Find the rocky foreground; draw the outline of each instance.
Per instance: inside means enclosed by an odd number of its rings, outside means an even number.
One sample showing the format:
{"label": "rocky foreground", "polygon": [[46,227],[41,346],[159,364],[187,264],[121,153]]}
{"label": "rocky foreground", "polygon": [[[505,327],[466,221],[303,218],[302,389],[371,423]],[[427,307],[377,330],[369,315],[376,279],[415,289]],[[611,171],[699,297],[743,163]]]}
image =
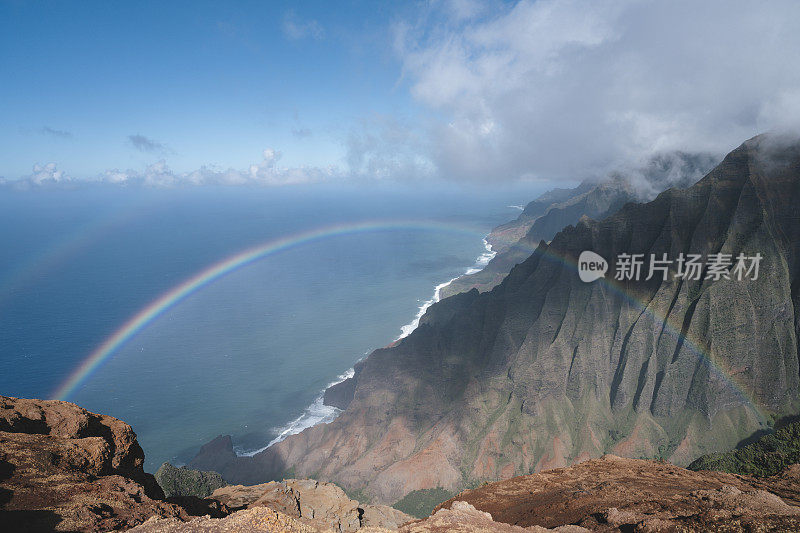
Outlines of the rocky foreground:
{"label": "rocky foreground", "polygon": [[[719,472],[694,472],[666,463],[608,456],[569,467],[510,479],[467,491],[442,504],[426,519],[409,521],[395,529],[383,516],[383,524],[362,519],[360,532],[398,531],[405,533],[495,531],[499,532],[548,531],[572,532],[613,531],[669,532],[674,531],[800,531],[800,465],[793,465],[777,476],[761,479]],[[327,491],[341,491],[333,485],[304,480],[249,487],[236,486],[220,489],[212,495],[229,505],[246,505],[245,509],[222,519],[199,518],[186,523],[177,518],[154,518],[133,530],[139,533],[191,531],[306,531],[311,532],[356,530],[359,523],[341,519],[353,515],[346,507],[338,518],[334,513],[314,517],[312,509],[297,509],[291,496],[295,488],[325,485]],[[368,505],[364,517],[370,513]]]}
{"label": "rocky foreground", "polygon": [[0,396],[0,531],[89,531],[130,530],[138,532],[280,532],[398,532],[555,531],[800,531],[800,465],[792,465],[772,477],[760,478],[717,472],[695,472],[665,463],[607,456],[569,467],[488,484],[462,493],[439,506],[431,516],[418,520],[385,505],[362,505],[334,484],[307,480],[287,480],[251,486],[236,485],[217,488],[208,498],[186,496],[167,498],[153,477],[142,470],[144,455],[129,425],[111,417],[94,414],[67,402],[14,399]]}
{"label": "rocky foreground", "polygon": [[112,417],[91,413],[73,404],[63,402],[17,399],[0,396],[0,531],[101,531],[125,529],[143,522],[153,516],[168,517],[186,520],[193,514],[223,516],[228,512],[216,502],[189,498],[168,502],[154,478],[143,470],[144,454],[130,426]]}
{"label": "rocky foreground", "polygon": [[[143,470],[144,454],[130,425],[111,417],[92,413],[68,402],[19,399],[0,396],[0,531],[95,531],[126,530],[154,518],[171,520],[172,527],[181,527],[195,515],[210,520],[225,517],[242,508],[263,507],[276,509],[289,518],[293,516],[308,522],[312,531],[333,529],[342,532],[355,531],[367,525],[395,527],[410,520],[410,516],[387,506],[362,506],[333,484],[291,480],[252,487],[228,486],[218,489],[208,498],[185,496],[167,498],[154,477]],[[236,523],[241,515],[226,523]]]}

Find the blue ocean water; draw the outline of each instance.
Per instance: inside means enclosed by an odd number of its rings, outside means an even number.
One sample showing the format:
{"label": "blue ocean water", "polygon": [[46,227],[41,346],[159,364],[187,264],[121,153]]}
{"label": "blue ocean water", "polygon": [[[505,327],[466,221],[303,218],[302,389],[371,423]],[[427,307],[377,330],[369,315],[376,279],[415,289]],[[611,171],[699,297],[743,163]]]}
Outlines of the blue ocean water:
{"label": "blue ocean water", "polygon": [[394,341],[438,285],[466,271],[485,250],[482,238],[494,226],[518,215],[512,207],[540,193],[534,186],[495,190],[422,187],[407,188],[314,186],[270,189],[210,188],[163,190],[100,188],[0,192],[0,395],[48,398],[81,362],[131,317],[161,295],[203,269],[255,245],[313,229],[368,221],[413,220],[413,227],[401,223],[375,231],[337,234],[278,252],[220,278],[170,308],[112,354],[68,399],[90,410],[119,417],[133,426],[145,451],[150,472],[166,459],[179,464],[189,459],[201,445],[220,434],[231,434],[238,449],[245,453],[265,446],[292,422],[302,425],[331,413],[313,411],[318,394],[368,352]]}

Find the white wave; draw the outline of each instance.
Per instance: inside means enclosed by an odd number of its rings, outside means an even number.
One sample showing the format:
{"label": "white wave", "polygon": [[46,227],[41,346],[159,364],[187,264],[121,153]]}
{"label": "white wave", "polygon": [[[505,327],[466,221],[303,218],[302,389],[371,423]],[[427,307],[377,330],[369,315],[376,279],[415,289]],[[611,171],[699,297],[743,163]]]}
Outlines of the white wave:
{"label": "white wave", "polygon": [[488,263],[496,256],[497,252],[492,250],[492,246],[488,242],[485,237],[482,242],[483,242],[486,251],[478,257],[474,266],[468,269],[463,275],[470,275],[478,272],[485,268]]}
{"label": "white wave", "polygon": [[524,210],[524,206],[518,205],[509,205],[505,207],[521,210],[521,211]]}
{"label": "white wave", "polygon": [[[283,440],[291,435],[299,433],[308,428],[321,423],[330,423],[343,411],[335,407],[323,404],[325,390],[354,376],[353,367],[337,377],[335,381],[328,384],[317,397],[312,404],[307,407],[301,415],[284,426],[272,429],[276,434],[275,438],[262,448],[248,451],[236,450],[237,454],[241,456],[252,456]],[[422,303],[413,321],[401,328],[401,334],[395,341],[404,338],[417,328],[420,320],[429,307],[440,300],[441,290],[457,279],[464,275],[473,274],[483,269],[496,254],[485,237],[483,243],[485,250],[477,259],[474,265],[467,269],[464,273],[436,286],[432,298]]]}
{"label": "white wave", "polygon": [[339,376],[325,387],[312,404],[307,407],[301,415],[284,426],[272,430],[278,435],[265,446],[256,450],[244,451],[236,451],[239,456],[252,456],[268,448],[274,444],[283,440],[291,435],[299,433],[308,428],[321,423],[328,423],[334,420],[342,411],[334,406],[328,406],[323,403],[325,390],[354,376],[354,369],[352,368]]}
{"label": "white wave", "polygon": [[479,256],[473,266],[469,268],[462,274],[436,286],[432,297],[421,305],[413,321],[401,327],[401,335],[395,341],[399,341],[407,336],[417,328],[422,317],[431,306],[439,301],[442,289],[461,277],[465,275],[470,275],[481,271],[494,257],[496,253],[488,242],[485,237],[482,241],[486,251]]}

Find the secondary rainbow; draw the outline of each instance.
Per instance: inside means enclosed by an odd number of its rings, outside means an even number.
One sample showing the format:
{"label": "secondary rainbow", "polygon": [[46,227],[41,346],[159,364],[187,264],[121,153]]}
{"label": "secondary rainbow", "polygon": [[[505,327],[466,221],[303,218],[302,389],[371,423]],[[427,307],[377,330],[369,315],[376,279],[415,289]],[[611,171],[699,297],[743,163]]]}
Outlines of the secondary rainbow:
{"label": "secondary rainbow", "polygon": [[164,312],[203,287],[234,271],[269,255],[325,238],[336,236],[367,232],[401,230],[431,230],[484,236],[479,230],[457,225],[433,221],[405,220],[381,220],[328,226],[276,239],[246,250],[213,265],[198,273],[159,297],[136,314],[92,352],[50,396],[58,400],[65,400],[120,347]]}

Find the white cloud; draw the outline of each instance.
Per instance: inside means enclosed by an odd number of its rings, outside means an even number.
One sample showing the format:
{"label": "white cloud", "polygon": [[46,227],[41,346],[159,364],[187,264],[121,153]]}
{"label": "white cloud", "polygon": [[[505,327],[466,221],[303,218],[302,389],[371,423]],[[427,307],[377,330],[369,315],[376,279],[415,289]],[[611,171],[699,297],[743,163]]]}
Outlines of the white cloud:
{"label": "white cloud", "polygon": [[348,176],[353,179],[370,180],[384,180],[395,179],[404,180],[429,178],[434,175],[434,170],[429,160],[425,156],[425,141],[418,127],[401,120],[395,116],[375,114],[369,118],[362,120],[359,126],[352,128],[345,142]]}
{"label": "white cloud", "polygon": [[48,126],[44,126],[39,130],[41,134],[56,138],[63,139],[69,139],[73,137],[73,134],[69,131],[52,128]]}
{"label": "white cloud", "polygon": [[100,177],[103,182],[140,184],[151,187],[172,187],[184,185],[250,185],[273,186],[324,182],[338,177],[338,171],[334,168],[300,167],[281,167],[278,163],[281,153],[271,149],[265,149],[262,154],[262,160],[245,170],[224,169],[209,165],[203,166],[191,172],[177,173],[170,169],[165,160],[158,161],[148,166],[144,172],[127,171],[121,172],[117,170],[108,171]]}
{"label": "white cloud", "polygon": [[110,169],[91,179],[73,179],[62,171],[58,170],[55,163],[34,166],[33,173],[18,180],[0,180],[0,186],[10,186],[16,188],[26,188],[50,185],[64,185],[75,186],[100,183],[123,186],[141,186],[157,188],[167,188],[183,186],[216,185],[241,185],[274,186],[320,183],[342,178],[342,172],[336,167],[312,167],[308,166],[292,167],[285,167],[278,165],[281,153],[271,149],[263,150],[261,161],[244,170],[224,169],[211,165],[206,165],[189,172],[174,172],[163,158],[147,166],[143,171]]}
{"label": "white cloud", "polygon": [[80,181],[74,179],[65,172],[58,169],[56,163],[51,162],[43,165],[38,163],[33,166],[31,173],[18,179],[9,179],[0,177],[0,187],[9,187],[15,189],[25,189],[49,187],[71,187]]}
{"label": "white cloud", "polygon": [[800,3],[788,0],[765,2],[714,0],[702,2],[523,0],[507,9],[498,9],[479,17],[467,8],[432,9],[420,20],[396,25],[395,44],[414,98],[439,116],[427,129],[430,136],[427,155],[440,173],[446,177],[485,180],[529,178],[578,178],[601,174],[628,161],[640,159],[648,154],[673,150],[724,152],[757,133],[776,128],[792,128],[800,124],[800,33],[795,30],[800,16]]}
{"label": "white cloud", "polygon": [[22,179],[32,185],[42,186],[69,182],[73,179],[62,171],[57,169],[57,165],[51,162],[44,165],[36,164],[34,165],[32,173],[24,178]]}

